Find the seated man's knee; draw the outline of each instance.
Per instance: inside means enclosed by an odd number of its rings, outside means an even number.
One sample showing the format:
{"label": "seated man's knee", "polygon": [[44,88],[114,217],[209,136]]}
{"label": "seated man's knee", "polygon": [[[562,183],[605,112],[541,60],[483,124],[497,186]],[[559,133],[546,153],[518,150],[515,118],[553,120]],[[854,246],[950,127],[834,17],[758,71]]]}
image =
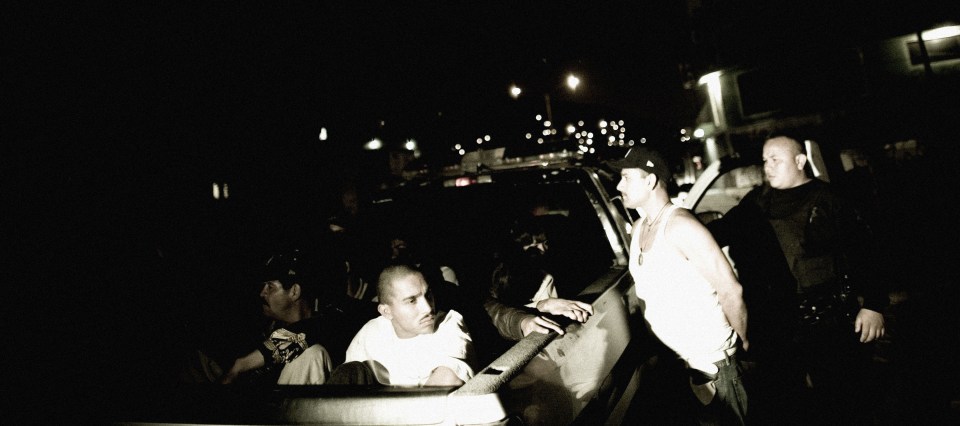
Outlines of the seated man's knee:
{"label": "seated man's knee", "polygon": [[351,361],[343,364],[334,369],[326,383],[337,385],[362,385],[379,384],[373,370],[366,362],[360,361]]}

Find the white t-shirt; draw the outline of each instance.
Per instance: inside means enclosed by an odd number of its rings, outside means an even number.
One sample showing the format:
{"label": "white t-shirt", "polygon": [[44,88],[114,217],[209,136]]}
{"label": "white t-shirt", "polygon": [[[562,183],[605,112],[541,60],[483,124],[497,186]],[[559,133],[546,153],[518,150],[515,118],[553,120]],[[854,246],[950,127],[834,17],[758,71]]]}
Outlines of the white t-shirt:
{"label": "white t-shirt", "polygon": [[422,386],[436,367],[443,366],[450,368],[464,383],[473,376],[474,372],[470,365],[473,357],[472,340],[460,314],[452,310],[446,313],[439,313],[437,320],[439,324],[435,332],[404,339],[398,337],[390,320],[382,316],[369,320],[354,337],[346,352],[345,361],[372,361],[371,366],[379,382],[383,384],[405,386]]}

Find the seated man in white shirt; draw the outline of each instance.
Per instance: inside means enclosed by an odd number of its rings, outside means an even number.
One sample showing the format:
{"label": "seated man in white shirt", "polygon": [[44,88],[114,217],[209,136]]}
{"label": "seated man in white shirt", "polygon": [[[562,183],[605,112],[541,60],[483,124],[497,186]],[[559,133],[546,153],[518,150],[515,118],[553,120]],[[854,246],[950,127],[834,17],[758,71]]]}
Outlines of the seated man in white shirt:
{"label": "seated man in white shirt", "polygon": [[380,384],[402,386],[460,386],[473,376],[473,351],[472,340],[460,314],[455,311],[436,312],[435,305],[430,289],[422,273],[410,266],[400,265],[386,267],[378,278],[378,310],[381,315],[367,322],[356,335],[347,349],[345,360],[347,365],[359,361],[370,368]]}

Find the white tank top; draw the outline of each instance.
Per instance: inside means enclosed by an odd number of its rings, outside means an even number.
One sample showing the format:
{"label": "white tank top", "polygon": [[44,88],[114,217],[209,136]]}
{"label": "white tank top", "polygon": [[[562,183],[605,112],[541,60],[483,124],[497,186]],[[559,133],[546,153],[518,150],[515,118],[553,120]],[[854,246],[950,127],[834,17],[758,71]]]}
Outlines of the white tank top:
{"label": "white tank top", "polygon": [[640,244],[640,226],[635,226],[631,240],[629,269],[634,279],[637,296],[641,299],[645,319],[653,333],[666,345],[677,353],[692,367],[707,371],[716,369],[711,364],[735,352],[736,335],[722,311],[715,289],[695,268],[665,237],[664,227],[678,206],[672,205],[665,214],[648,249],[642,253],[643,263],[639,264]]}

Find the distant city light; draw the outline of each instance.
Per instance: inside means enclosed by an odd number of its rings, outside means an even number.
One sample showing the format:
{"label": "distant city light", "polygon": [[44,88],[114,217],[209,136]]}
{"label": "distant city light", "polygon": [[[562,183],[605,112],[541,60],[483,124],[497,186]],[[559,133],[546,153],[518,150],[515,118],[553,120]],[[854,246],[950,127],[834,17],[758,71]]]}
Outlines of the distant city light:
{"label": "distant city light", "polygon": [[686,133],[686,129],[680,129],[680,134],[681,134],[685,135]]}
{"label": "distant city light", "polygon": [[705,133],[704,129],[700,128],[699,128],[694,131],[693,136],[697,138],[701,138],[704,137]]}
{"label": "distant city light", "polygon": [[606,128],[602,128],[600,131],[600,133],[605,135],[607,132]]}
{"label": "distant city light", "polygon": [[515,85],[511,85],[509,91],[510,95],[514,98],[518,98],[522,91],[520,88]]}
{"label": "distant city light", "polygon": [[454,148],[457,150],[460,150],[462,148],[461,144],[457,143],[459,144],[455,144]]}
{"label": "distant city light", "polygon": [[483,138],[484,141],[489,141],[491,140],[491,136],[489,135],[485,135]]}
{"label": "distant city light", "polygon": [[408,139],[405,143],[404,145],[405,149],[412,151],[413,151],[417,149],[417,143],[416,141],[412,139]]}
{"label": "distant city light", "polygon": [[604,128],[607,127],[607,123],[608,124],[606,120],[600,120],[598,125],[600,128]]}
{"label": "distant city light", "polygon": [[380,139],[376,138],[373,138],[364,145],[364,149],[369,151],[378,150],[382,148],[383,147],[383,143]]}
{"label": "distant city light", "polygon": [[224,183],[223,185],[222,194],[224,199],[230,198],[229,197],[229,187],[227,183]]}
{"label": "distant city light", "polygon": [[463,149],[459,149],[458,152],[460,156],[465,155],[465,150]]}
{"label": "distant city light", "polygon": [[611,127],[613,130],[617,130],[619,129],[619,125],[615,123],[611,125]]}
{"label": "distant city light", "polygon": [[532,134],[530,133],[526,133],[525,136],[527,140],[532,139]]}
{"label": "distant city light", "polygon": [[576,127],[572,124],[568,124],[566,128],[566,130],[568,134],[572,134],[576,131]]}
{"label": "distant city light", "polygon": [[584,122],[583,120],[579,120],[577,125],[582,127],[583,125],[584,127]]}
{"label": "distant city light", "polygon": [[535,117],[536,121],[540,121],[542,120],[542,116],[541,114],[537,114]]}
{"label": "distant city light", "polygon": [[328,139],[328,135],[327,130],[325,127],[322,127],[319,134],[319,140],[321,141],[325,141]]}
{"label": "distant city light", "polygon": [[546,127],[550,127],[552,124],[552,122],[548,120],[544,121],[543,125]]}
{"label": "distant city light", "polygon": [[544,139],[542,138],[538,138],[537,141],[538,144],[542,144],[544,143]]}
{"label": "distant city light", "polygon": [[212,195],[214,199],[220,199],[220,189],[218,184],[213,182],[212,187]]}
{"label": "distant city light", "polygon": [[567,77],[566,82],[567,86],[572,90],[576,90],[580,83],[580,79],[574,75],[572,74]]}
{"label": "distant city light", "polygon": [[477,138],[476,141],[477,144],[482,144],[483,142],[483,138]]}

